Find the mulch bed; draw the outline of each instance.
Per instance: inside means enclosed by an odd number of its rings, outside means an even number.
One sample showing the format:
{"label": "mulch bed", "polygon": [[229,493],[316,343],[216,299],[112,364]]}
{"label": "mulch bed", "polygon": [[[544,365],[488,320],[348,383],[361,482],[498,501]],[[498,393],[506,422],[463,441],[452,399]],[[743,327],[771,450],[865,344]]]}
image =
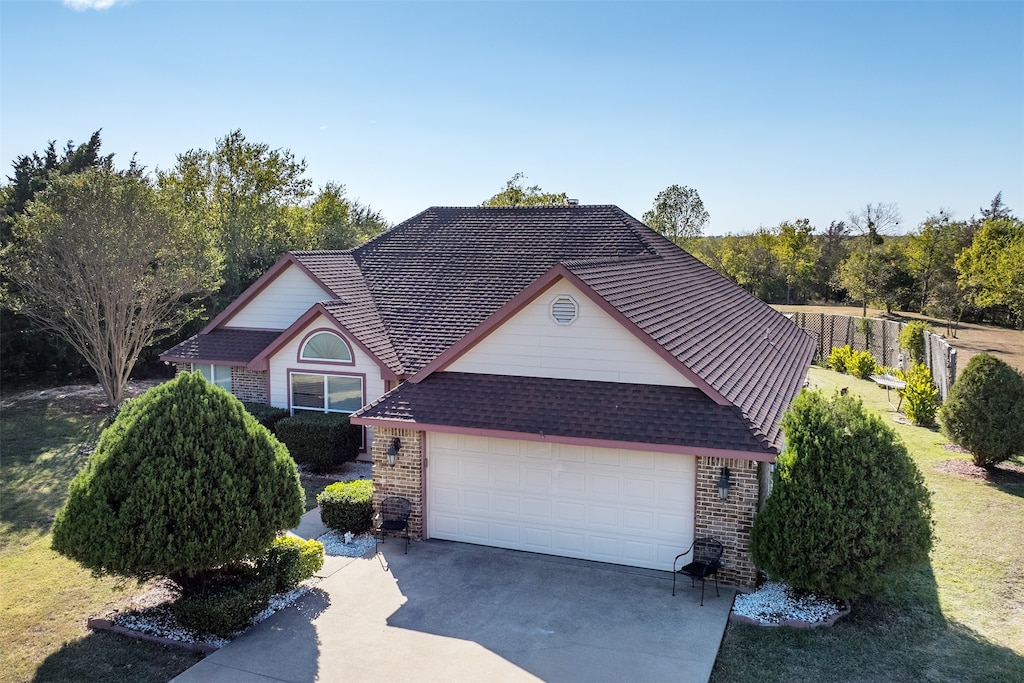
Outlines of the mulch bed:
{"label": "mulch bed", "polygon": [[[969,460],[955,459],[941,462],[935,468],[942,472],[965,478],[983,481],[995,485],[1024,485],[1024,465],[1006,461],[1002,462],[991,468],[984,468],[976,466]],[[960,453],[967,453],[964,449],[952,444],[947,444],[943,447],[949,451]]]}

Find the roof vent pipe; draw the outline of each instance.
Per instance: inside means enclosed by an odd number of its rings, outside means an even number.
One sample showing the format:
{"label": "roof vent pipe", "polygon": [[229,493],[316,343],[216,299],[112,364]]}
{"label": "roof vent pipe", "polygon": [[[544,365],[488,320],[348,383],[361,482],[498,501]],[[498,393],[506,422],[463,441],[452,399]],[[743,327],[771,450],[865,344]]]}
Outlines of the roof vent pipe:
{"label": "roof vent pipe", "polygon": [[578,199],[569,199],[567,200],[569,208],[570,207],[576,207],[580,204]]}

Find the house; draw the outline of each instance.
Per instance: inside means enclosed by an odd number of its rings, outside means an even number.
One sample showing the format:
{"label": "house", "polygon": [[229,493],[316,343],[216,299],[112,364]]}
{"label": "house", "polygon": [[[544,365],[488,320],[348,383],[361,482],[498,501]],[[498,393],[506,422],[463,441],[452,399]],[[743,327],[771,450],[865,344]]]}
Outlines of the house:
{"label": "house", "polygon": [[[375,498],[399,494],[413,501],[412,532],[417,535],[665,570],[696,535],[714,535],[726,544],[724,580],[750,585],[757,576],[746,546],[751,523],[770,485],[770,466],[782,447],[779,419],[801,386],[813,353],[812,339],[781,315],[615,206],[574,206],[551,208],[430,208],[352,251],[293,252],[286,255],[202,331],[161,356],[183,369],[197,369],[241,398],[287,408],[352,413],[352,422],[365,426],[367,456],[374,462]],[[394,467],[386,466],[389,448],[399,453]]]}

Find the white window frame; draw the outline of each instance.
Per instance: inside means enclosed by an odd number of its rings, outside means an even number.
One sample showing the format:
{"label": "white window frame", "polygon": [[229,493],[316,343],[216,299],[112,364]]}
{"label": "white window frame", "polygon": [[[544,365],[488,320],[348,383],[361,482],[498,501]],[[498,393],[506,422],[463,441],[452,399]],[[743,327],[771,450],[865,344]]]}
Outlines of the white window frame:
{"label": "white window frame", "polygon": [[[328,413],[352,414],[365,405],[365,376],[356,374],[327,373],[302,370],[293,370],[288,373],[289,404],[293,415],[296,410],[301,410]],[[332,378],[354,380],[359,381],[359,405],[352,410],[347,410],[330,407],[328,399],[329,395],[329,382]],[[296,405],[295,396],[294,379],[296,375],[315,377],[322,377],[322,407]]]}
{"label": "white window frame", "polygon": [[215,385],[224,389],[230,393],[232,392],[232,374],[231,370],[232,366],[209,363],[192,363],[192,372],[200,372],[205,379]]}

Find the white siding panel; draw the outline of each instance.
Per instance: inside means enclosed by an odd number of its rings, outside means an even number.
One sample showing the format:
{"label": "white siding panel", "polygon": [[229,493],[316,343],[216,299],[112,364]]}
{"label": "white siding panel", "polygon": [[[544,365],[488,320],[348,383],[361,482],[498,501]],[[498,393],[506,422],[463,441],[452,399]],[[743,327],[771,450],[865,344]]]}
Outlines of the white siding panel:
{"label": "white siding panel", "polygon": [[293,323],[315,303],[333,298],[295,265],[291,265],[283,271],[228,321],[224,327],[259,329],[286,329]]}
{"label": "white siding panel", "polygon": [[431,433],[427,443],[430,466],[427,470],[427,532],[430,537],[658,569],[670,569],[674,557],[693,542],[696,459],[691,456],[646,453],[617,449],[552,445],[553,459],[534,458],[537,448],[532,442],[482,437],[458,437]]}
{"label": "white siding panel", "polygon": [[[572,285],[562,281],[509,319],[450,365],[449,370],[458,372],[503,374],[508,375],[690,387],[695,386],[675,368]],[[550,302],[559,295],[570,295],[579,303],[579,316],[571,325],[557,325],[550,316]]]}

